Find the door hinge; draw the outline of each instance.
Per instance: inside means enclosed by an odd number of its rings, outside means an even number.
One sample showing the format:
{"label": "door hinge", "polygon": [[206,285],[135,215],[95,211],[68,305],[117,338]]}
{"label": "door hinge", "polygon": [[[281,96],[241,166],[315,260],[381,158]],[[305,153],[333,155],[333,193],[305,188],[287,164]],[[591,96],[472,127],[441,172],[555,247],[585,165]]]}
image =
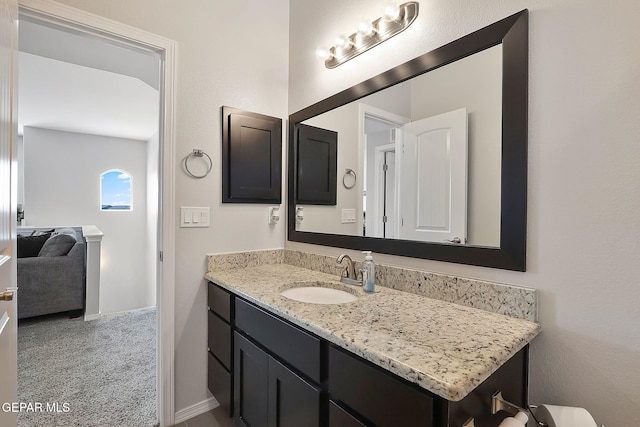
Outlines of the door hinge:
{"label": "door hinge", "polygon": [[387,216],[383,216],[382,221],[384,223],[386,223],[388,220]]}
{"label": "door hinge", "polygon": [[163,262],[163,251],[159,251],[159,261],[162,262]]}
{"label": "door hinge", "polygon": [[383,171],[386,172],[388,171],[388,164],[384,164],[383,167]]}

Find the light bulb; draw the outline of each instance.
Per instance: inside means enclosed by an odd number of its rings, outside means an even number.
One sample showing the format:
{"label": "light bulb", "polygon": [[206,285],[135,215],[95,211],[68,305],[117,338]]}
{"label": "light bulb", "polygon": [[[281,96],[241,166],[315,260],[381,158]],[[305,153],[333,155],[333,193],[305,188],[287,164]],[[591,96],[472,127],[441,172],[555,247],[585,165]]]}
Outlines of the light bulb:
{"label": "light bulb", "polygon": [[361,37],[367,37],[371,36],[375,33],[375,29],[372,23],[367,21],[363,21],[359,23],[358,28],[358,35]]}
{"label": "light bulb", "polygon": [[323,48],[318,48],[316,51],[316,55],[325,61],[330,59],[333,56],[331,52],[328,48],[322,47]]}
{"label": "light bulb", "polygon": [[336,40],[336,47],[343,49],[341,50],[346,50],[352,47],[353,43],[349,37],[345,36],[339,36]]}
{"label": "light bulb", "polygon": [[389,5],[384,9],[383,16],[386,21],[396,21],[399,19],[400,15],[400,7],[396,5]]}

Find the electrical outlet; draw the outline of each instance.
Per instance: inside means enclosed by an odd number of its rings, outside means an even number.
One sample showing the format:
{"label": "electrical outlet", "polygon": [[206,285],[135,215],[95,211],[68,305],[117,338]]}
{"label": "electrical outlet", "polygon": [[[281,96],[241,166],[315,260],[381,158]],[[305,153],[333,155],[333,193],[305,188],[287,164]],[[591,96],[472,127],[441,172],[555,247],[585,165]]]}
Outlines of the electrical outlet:
{"label": "electrical outlet", "polygon": [[341,223],[346,224],[351,223],[355,223],[356,221],[356,210],[354,209],[342,209],[341,214]]}

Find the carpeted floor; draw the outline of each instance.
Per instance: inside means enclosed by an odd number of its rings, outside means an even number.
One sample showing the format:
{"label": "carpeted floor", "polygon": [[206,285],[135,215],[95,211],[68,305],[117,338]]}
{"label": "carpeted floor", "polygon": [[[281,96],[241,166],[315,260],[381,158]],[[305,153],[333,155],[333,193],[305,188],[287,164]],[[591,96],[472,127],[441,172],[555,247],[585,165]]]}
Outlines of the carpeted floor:
{"label": "carpeted floor", "polygon": [[149,308],[111,315],[95,320],[86,322],[81,318],[73,319],[63,316],[21,321],[18,328],[18,400],[22,402],[42,405],[42,411],[18,413],[18,426],[45,426],[148,427],[156,424],[156,308]]}

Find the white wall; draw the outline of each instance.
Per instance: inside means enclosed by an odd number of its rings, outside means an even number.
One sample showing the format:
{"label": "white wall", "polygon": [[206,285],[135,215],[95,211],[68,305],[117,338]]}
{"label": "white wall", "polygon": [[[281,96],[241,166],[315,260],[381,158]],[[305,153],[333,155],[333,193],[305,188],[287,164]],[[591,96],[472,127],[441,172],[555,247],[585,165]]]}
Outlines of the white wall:
{"label": "white wall", "polygon": [[[96,225],[104,234],[101,253],[100,311],[104,314],[155,305],[155,282],[151,281],[148,272],[147,205],[147,144],[143,141],[131,140],[50,130],[25,126],[24,137],[24,170],[25,184],[24,203],[26,226],[69,226]],[[112,169],[121,169],[132,175],[132,211],[100,211],[100,174]]]}
{"label": "white wall", "polygon": [[[336,35],[350,31],[362,17],[375,17],[387,2],[380,0],[327,1],[299,0],[291,2],[289,109],[295,111],[524,8],[530,8],[529,51],[529,163],[527,273],[522,273],[397,257],[376,255],[379,261],[445,273],[534,287],[539,290],[539,318],[544,332],[531,343],[530,402],[547,402],[588,407],[598,422],[611,427],[640,425],[638,390],[640,382],[640,295],[638,254],[640,250],[640,169],[637,164],[640,157],[640,56],[635,54],[640,36],[640,2],[629,0],[606,2],[591,0],[495,0],[488,2],[433,0],[420,2],[420,14],[413,26],[376,48],[330,71],[313,55],[316,47],[330,44]],[[330,255],[346,251],[287,242],[287,247],[313,249]]]}
{"label": "white wall", "polygon": [[[175,406],[177,411],[208,399],[206,372],[207,366],[206,339],[206,290],[203,274],[205,270],[205,254],[210,253],[284,247],[284,220],[271,228],[267,223],[268,205],[221,204],[221,183],[220,106],[225,105],[287,119],[288,59],[288,0],[193,0],[188,2],[145,0],[63,0],[61,2],[178,41],[176,169],[176,214],[180,206],[211,206],[211,227],[204,229],[182,229],[176,224],[175,378]],[[203,149],[213,158],[213,170],[209,176],[199,180],[188,177],[181,169],[181,160],[195,148]]]}

